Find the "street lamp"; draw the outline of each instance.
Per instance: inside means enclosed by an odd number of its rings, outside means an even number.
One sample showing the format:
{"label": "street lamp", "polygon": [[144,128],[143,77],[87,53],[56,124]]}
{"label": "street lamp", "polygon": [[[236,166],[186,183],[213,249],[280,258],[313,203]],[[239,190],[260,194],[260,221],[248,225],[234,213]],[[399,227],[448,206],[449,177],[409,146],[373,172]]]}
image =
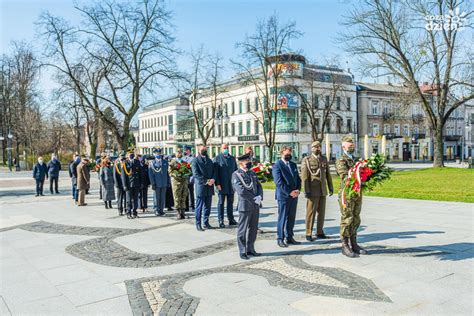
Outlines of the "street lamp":
{"label": "street lamp", "polygon": [[7,148],[8,152],[8,164],[9,170],[11,173],[12,169],[12,143],[13,135],[9,132],[7,136],[8,140]]}

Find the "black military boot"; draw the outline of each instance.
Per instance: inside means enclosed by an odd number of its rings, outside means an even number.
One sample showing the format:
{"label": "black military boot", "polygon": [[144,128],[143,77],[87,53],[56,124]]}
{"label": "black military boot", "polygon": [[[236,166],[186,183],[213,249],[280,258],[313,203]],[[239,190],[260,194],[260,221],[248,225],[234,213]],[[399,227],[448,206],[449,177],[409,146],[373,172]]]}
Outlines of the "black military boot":
{"label": "black military boot", "polygon": [[109,209],[110,209],[114,208],[112,206],[112,201],[108,201],[109,205]]}
{"label": "black military boot", "polygon": [[368,254],[368,251],[361,247],[357,244],[356,236],[352,236],[354,237],[350,237],[350,241],[352,249],[355,254],[359,254],[366,255]]}
{"label": "black military boot", "polygon": [[348,257],[353,258],[357,257],[357,256],[352,250],[349,244],[349,239],[348,237],[344,237],[342,241],[342,254]]}
{"label": "black military boot", "polygon": [[109,207],[109,206],[107,202],[108,201],[104,201],[105,205],[105,208],[108,209]]}

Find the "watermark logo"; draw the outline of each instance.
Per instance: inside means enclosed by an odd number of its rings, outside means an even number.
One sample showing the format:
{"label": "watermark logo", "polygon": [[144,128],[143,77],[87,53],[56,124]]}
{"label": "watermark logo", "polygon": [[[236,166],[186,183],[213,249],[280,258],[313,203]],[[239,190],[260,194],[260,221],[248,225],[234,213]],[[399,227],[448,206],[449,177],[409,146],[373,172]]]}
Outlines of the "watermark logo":
{"label": "watermark logo", "polygon": [[465,22],[466,22],[466,18],[467,12],[460,12],[459,7],[454,10],[449,10],[449,13],[444,15],[426,15],[424,19],[428,22],[425,25],[425,29],[429,31],[434,30],[462,30]]}

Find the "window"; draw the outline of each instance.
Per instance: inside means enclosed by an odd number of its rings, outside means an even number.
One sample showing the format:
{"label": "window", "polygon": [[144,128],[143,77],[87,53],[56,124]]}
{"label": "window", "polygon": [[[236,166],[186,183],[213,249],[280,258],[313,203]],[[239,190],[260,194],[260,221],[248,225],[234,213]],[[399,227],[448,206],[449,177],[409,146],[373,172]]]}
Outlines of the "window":
{"label": "window", "polygon": [[231,136],[235,136],[235,123],[231,123]]}
{"label": "window", "polygon": [[319,108],[319,98],[317,94],[314,94],[313,97],[313,107],[315,108]]}
{"label": "window", "polygon": [[251,111],[251,106],[250,99],[247,99],[246,101],[247,109],[247,113],[250,113]]}
{"label": "window", "polygon": [[394,127],[394,132],[396,136],[400,136],[400,128],[399,124],[395,124]]}
{"label": "window", "polygon": [[419,133],[419,127],[417,126],[416,125],[413,129],[413,134],[414,134],[418,135]]}
{"label": "window", "polygon": [[329,132],[327,133],[331,132],[331,123],[329,117],[326,121],[326,132]]}
{"label": "window", "polygon": [[390,125],[388,124],[384,124],[384,134],[389,134],[390,132]]}
{"label": "window", "polygon": [[320,126],[320,118],[316,118],[315,121],[315,126],[319,132]]}
{"label": "window", "polygon": [[336,100],[337,111],[338,110],[340,110],[341,100],[342,99],[338,96]]}
{"label": "window", "polygon": [[255,146],[255,152],[254,150],[255,158],[258,160],[260,160],[260,146],[256,145],[258,146]]}
{"label": "window", "polygon": [[168,134],[172,135],[173,134],[174,134],[173,116],[174,115],[168,115]]}
{"label": "window", "polygon": [[336,133],[342,133],[342,127],[343,123],[342,119],[338,118],[337,117],[336,124]]}
{"label": "window", "polygon": [[239,156],[242,155],[243,155],[243,148],[245,147],[241,146],[238,146],[238,150]]}
{"label": "window", "polygon": [[235,102],[232,101],[231,104],[231,113],[232,115],[235,114]]}
{"label": "window", "polygon": [[243,105],[242,100],[239,100],[239,114],[243,113]]}
{"label": "window", "polygon": [[229,113],[228,104],[226,103],[225,102],[224,107],[223,109],[225,114],[227,115]]}
{"label": "window", "polygon": [[306,111],[304,109],[301,113],[301,130],[304,132],[306,132],[308,128],[308,115]]}
{"label": "window", "polygon": [[258,111],[259,109],[259,102],[258,97],[255,97],[255,111]]}
{"label": "window", "polygon": [[388,102],[386,102],[385,104],[384,102],[383,110],[383,114],[388,114],[390,111],[390,107]]}
{"label": "window", "polygon": [[247,131],[246,135],[251,135],[251,121],[247,121],[246,124],[246,133]]}
{"label": "window", "polygon": [[206,107],[206,119],[209,119],[209,107]]}
{"label": "window", "polygon": [[404,125],[403,128],[403,135],[406,136],[410,136],[409,133],[409,125]]}
{"label": "window", "polygon": [[243,135],[243,122],[239,122],[238,125],[238,134],[239,136]]}
{"label": "window", "polygon": [[165,126],[169,123],[167,123],[167,118],[165,115],[164,120],[164,124]]}
{"label": "window", "polygon": [[352,98],[348,97],[346,99],[346,104],[347,110],[351,111],[349,110],[351,110],[351,99]]}
{"label": "window", "polygon": [[378,115],[379,111],[378,101],[372,101],[371,112],[372,115]]}
{"label": "window", "polygon": [[227,136],[225,137],[229,136],[228,131],[229,133],[228,127],[228,123],[225,123],[224,128],[224,136]]}
{"label": "window", "polygon": [[375,123],[372,126],[372,136],[376,136],[379,135],[379,124]]}
{"label": "window", "polygon": [[325,98],[325,105],[327,109],[330,105],[330,98],[331,97],[327,96]]}
{"label": "window", "polygon": [[167,131],[164,131],[164,140],[167,140],[168,139],[168,135]]}
{"label": "window", "polygon": [[258,120],[255,120],[254,123],[254,127],[255,135],[258,135],[259,133],[259,124],[260,124]]}
{"label": "window", "polygon": [[162,115],[160,119],[161,123],[160,126],[164,126],[163,117]]}
{"label": "window", "polygon": [[347,119],[347,133],[351,133],[352,131],[352,119],[348,118],[350,119]]}
{"label": "window", "polygon": [[213,138],[217,136],[215,134],[216,128],[213,128],[211,132],[211,137],[213,137]]}

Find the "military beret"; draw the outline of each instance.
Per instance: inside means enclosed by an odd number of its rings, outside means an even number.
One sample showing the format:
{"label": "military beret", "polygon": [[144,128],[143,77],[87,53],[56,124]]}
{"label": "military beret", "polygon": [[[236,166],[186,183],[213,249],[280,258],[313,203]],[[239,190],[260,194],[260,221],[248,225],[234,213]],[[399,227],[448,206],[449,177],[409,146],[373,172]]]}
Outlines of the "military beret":
{"label": "military beret", "polygon": [[314,141],[311,145],[311,147],[321,146],[321,143],[318,141]]}
{"label": "military beret", "polygon": [[348,135],[347,135],[342,138],[342,142],[351,142],[352,144],[353,140],[352,136]]}
{"label": "military beret", "polygon": [[191,146],[186,145],[185,147],[184,145],[184,150],[191,150],[192,149]]}
{"label": "military beret", "polygon": [[245,154],[240,156],[237,158],[238,161],[242,161],[249,160],[251,159],[249,154]]}

